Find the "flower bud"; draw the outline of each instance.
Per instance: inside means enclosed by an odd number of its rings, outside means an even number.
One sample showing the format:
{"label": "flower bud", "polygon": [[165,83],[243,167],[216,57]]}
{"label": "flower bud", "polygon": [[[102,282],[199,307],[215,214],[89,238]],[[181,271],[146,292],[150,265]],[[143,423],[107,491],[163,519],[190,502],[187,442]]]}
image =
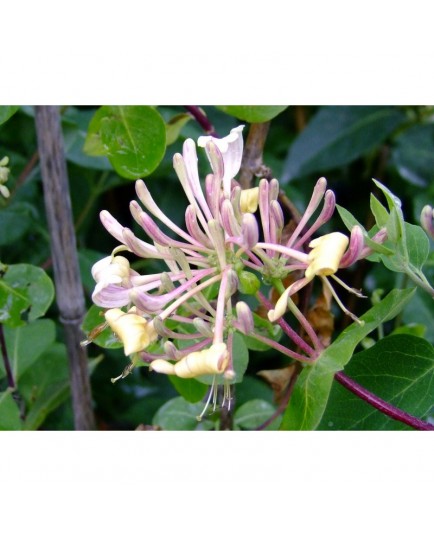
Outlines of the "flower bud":
{"label": "flower bud", "polygon": [[434,227],[433,218],[434,214],[433,209],[430,205],[427,205],[422,208],[420,220],[422,226],[429,235],[434,239]]}
{"label": "flower bud", "polygon": [[252,312],[250,307],[244,302],[240,301],[241,302],[237,302],[236,307],[237,317],[240,324],[240,330],[243,334],[247,335],[254,330],[254,321]]}
{"label": "flower bud", "polygon": [[239,285],[240,291],[244,294],[252,295],[256,293],[259,289],[261,285],[260,281],[254,273],[244,270],[239,274]]}
{"label": "flower bud", "polygon": [[244,245],[250,249],[256,246],[259,239],[259,230],[255,215],[248,213],[244,214],[243,213],[241,230],[243,238]]}

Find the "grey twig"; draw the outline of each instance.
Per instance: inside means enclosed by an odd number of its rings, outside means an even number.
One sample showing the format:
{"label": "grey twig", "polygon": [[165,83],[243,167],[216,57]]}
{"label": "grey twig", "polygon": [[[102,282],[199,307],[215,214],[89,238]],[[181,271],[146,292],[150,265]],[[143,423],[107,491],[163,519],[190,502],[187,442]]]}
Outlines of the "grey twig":
{"label": "grey twig", "polygon": [[60,312],[60,319],[64,326],[68,355],[75,426],[76,430],[91,430],[95,428],[89,377],[87,354],[86,349],[79,344],[85,338],[80,328],[85,311],[85,300],[79,270],[66,164],[59,110],[57,106],[37,106],[35,116],[46,212],[50,236],[57,305]]}

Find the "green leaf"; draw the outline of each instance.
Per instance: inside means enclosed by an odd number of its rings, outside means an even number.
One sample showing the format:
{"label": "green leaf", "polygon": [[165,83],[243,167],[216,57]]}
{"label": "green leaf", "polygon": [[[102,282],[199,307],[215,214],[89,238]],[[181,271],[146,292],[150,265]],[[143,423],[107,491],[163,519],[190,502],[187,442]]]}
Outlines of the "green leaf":
{"label": "green leaf", "polygon": [[406,222],[405,227],[407,245],[408,257],[410,263],[416,270],[420,270],[423,266],[428,258],[430,250],[430,242],[425,232],[420,226],[411,224]]}
{"label": "green leaf", "polygon": [[12,396],[11,390],[7,390],[0,393],[0,431],[14,431],[21,430],[22,424],[18,407]]}
{"label": "green leaf", "polygon": [[35,209],[29,203],[23,202],[17,202],[0,210],[0,246],[15,244],[21,237],[29,231],[32,225],[33,216],[35,215]]}
{"label": "green leaf", "polygon": [[166,146],[166,128],[163,119],[155,109],[149,106],[103,106],[96,113],[89,126],[88,136],[83,150],[88,154],[97,155],[106,154],[117,173],[124,177],[134,180],[148,175],[153,172],[164,157]]}
{"label": "green leaf", "polygon": [[195,403],[201,401],[207,393],[208,389],[207,385],[199,382],[193,378],[189,379],[180,378],[173,375],[168,375],[169,379],[172,384],[180,395],[186,400],[191,403]]}
{"label": "green leaf", "polygon": [[[82,325],[82,329],[87,336],[92,331],[105,323],[105,319],[103,314],[103,309],[93,304],[92,304],[85,316]],[[109,327],[106,327],[97,337],[92,340],[92,342],[103,348],[114,349],[123,347],[123,345]]]}
{"label": "green leaf", "polygon": [[[234,423],[242,429],[253,430],[257,428],[261,425],[274,414],[275,410],[274,406],[265,400],[257,399],[253,399],[240,406],[236,411],[234,415]],[[264,430],[278,430],[281,420],[281,416],[270,423]]]}
{"label": "green leaf", "polygon": [[383,141],[401,124],[406,120],[404,113],[395,107],[381,106],[323,106],[312,119],[291,145],[284,167],[281,183],[285,183],[296,178],[315,172],[323,172],[349,163],[375,148]]}
{"label": "green leaf", "polygon": [[168,146],[174,143],[178,138],[182,129],[188,121],[192,119],[192,115],[185,113],[181,114],[178,114],[171,118],[166,124],[166,145]]}
{"label": "green leaf", "polygon": [[70,387],[67,354],[65,345],[60,343],[55,343],[48,347],[33,365],[27,369],[20,379],[19,386],[20,392],[25,399],[28,409],[24,424],[24,430],[37,430],[43,423],[47,416],[68,398],[70,394]]}
{"label": "green leaf", "polygon": [[402,321],[406,324],[410,324],[416,322],[423,325],[426,329],[425,338],[434,344],[434,330],[433,313],[432,309],[433,305],[433,300],[431,296],[422,290],[418,290],[411,301],[407,305],[402,314]]}
{"label": "green leaf", "polygon": [[318,426],[326,407],[335,372],[342,371],[345,365],[349,362],[358,343],[381,324],[395,317],[403,308],[413,296],[415,289],[400,290],[396,289],[391,292],[379,303],[366,312],[361,318],[364,324],[360,325],[354,323],[344,330],[330,346],[323,351],[317,362],[304,368],[296,383],[289,403],[284,414],[281,428],[287,430],[313,430]]}
{"label": "green leaf", "polygon": [[273,106],[246,106],[228,105],[226,106],[216,106],[217,108],[226,113],[237,118],[250,123],[262,123],[271,120],[282,112],[288,107],[287,105]]}
{"label": "green leaf", "polygon": [[9,265],[4,277],[0,281],[0,321],[11,327],[16,327],[25,324],[22,318],[22,314],[28,310],[28,321],[31,322],[44,315],[54,299],[54,286],[51,280],[44,270],[36,266],[25,264]]}
{"label": "green leaf", "polygon": [[407,181],[418,186],[425,186],[433,182],[434,176],[434,125],[430,123],[428,124],[419,124],[406,130],[395,139],[395,146],[392,152],[391,161],[396,167],[400,175]]}
{"label": "green leaf", "polygon": [[[94,114],[92,110],[78,110],[73,107],[69,107],[66,114],[62,116],[62,129],[66,159],[81,167],[102,170],[112,170],[113,168],[105,154],[100,138],[101,147],[100,151],[92,151],[92,142],[90,142],[90,149],[87,154],[84,150],[84,146],[86,142],[89,124]],[[96,137],[92,139],[96,142]]]}
{"label": "green leaf", "polygon": [[[70,397],[70,383],[67,350],[64,344],[58,343],[54,343],[45,351],[31,367],[30,366],[20,379],[19,389],[26,402],[28,410],[26,416],[23,428],[26,430],[35,430],[39,429],[49,415]],[[102,361],[103,355],[88,361],[90,375],[100,362]]]}
{"label": "green leaf", "polygon": [[[434,380],[434,347],[424,339],[410,335],[392,335],[381,340],[370,349],[357,353],[345,369],[345,374],[374,394],[398,408],[419,418],[426,417],[434,404],[434,391],[432,387]],[[388,417],[334,381],[329,403],[320,426],[321,429],[365,430],[401,430],[411,428]]]}
{"label": "green leaf", "polygon": [[[4,331],[8,355],[12,370],[13,377],[18,384],[21,377],[27,369],[35,363],[40,356],[55,340],[55,325],[53,321],[48,319],[39,319],[29,324],[15,328],[10,328],[5,326]],[[0,360],[0,379],[5,375],[3,360]]]}
{"label": "green leaf", "polygon": [[406,244],[406,237],[404,225],[404,219],[401,207],[402,204],[400,199],[385,186],[374,178],[373,181],[378,188],[382,191],[386,198],[390,213],[386,227],[388,232],[388,237],[392,242],[399,243],[405,250]]}
{"label": "green leaf", "polygon": [[20,106],[0,106],[0,125],[4,123],[18,111],[19,107]]}
{"label": "green leaf", "polygon": [[357,225],[363,230],[365,244],[371,248],[375,252],[386,255],[393,255],[393,250],[388,248],[385,246],[374,241],[370,238],[369,234],[373,235],[376,231],[375,229],[371,229],[368,233],[364,228],[348,210],[341,206],[335,205],[343,222],[349,231],[355,226]]}
{"label": "green leaf", "polygon": [[206,421],[199,423],[197,419],[204,407],[203,403],[190,404],[181,397],[176,397],[165,403],[156,413],[152,422],[154,426],[158,426],[167,431],[188,431],[198,429],[200,429]]}
{"label": "green leaf", "polygon": [[370,201],[370,207],[373,214],[375,218],[378,228],[385,227],[387,223],[389,218],[389,214],[387,210],[375,196],[371,192]]}

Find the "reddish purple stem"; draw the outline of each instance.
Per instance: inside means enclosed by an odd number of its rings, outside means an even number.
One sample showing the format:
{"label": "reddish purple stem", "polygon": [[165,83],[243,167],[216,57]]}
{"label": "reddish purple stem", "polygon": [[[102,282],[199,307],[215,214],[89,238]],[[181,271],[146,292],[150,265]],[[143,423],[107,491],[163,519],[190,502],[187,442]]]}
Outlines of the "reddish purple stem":
{"label": "reddish purple stem", "polygon": [[335,376],[336,380],[347,389],[372,406],[391,418],[406,424],[411,427],[418,430],[434,430],[434,426],[411,415],[399,409],[383,400],[364,388],[353,380],[340,371]]}
{"label": "reddish purple stem", "polygon": [[203,129],[207,135],[210,135],[214,137],[218,137],[214,127],[211,123],[203,110],[198,106],[191,106],[185,105],[186,110],[192,115],[197,122]]}

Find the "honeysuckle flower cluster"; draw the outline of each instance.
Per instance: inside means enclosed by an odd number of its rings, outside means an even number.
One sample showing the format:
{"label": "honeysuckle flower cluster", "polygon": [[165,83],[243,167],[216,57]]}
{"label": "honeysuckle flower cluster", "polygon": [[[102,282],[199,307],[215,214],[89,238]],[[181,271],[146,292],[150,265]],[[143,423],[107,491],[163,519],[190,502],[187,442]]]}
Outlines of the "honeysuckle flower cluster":
{"label": "honeysuckle flower cluster", "polygon": [[[199,178],[196,145],[192,139],[185,140],[182,154],[174,154],[173,165],[188,201],[185,213],[185,228],[178,227],[157,205],[143,180],[136,181],[136,192],[141,204],[134,200],[130,203],[131,214],[149,239],[142,240],[105,210],[100,215],[103,226],[121,245],[109,256],[96,263],[91,271],[96,283],[92,297],[95,304],[105,309],[105,321],[124,346],[125,355],[146,361],[153,372],[175,375],[181,378],[195,378],[210,374],[214,377],[206,407],[212,398],[215,408],[217,397],[217,384],[225,384],[222,405],[230,405],[230,383],[236,380],[237,357],[233,350],[234,335],[237,331],[267,344],[291,358],[308,363],[314,361],[322,350],[321,342],[291,297],[316,277],[322,282],[324,293],[330,300],[333,296],[340,307],[356,321],[356,317],[343,306],[330,281],[334,280],[351,292],[360,293],[346,285],[335,275],[338,269],[347,267],[371,253],[364,243],[363,230],[356,225],[349,236],[335,232],[312,238],[332,216],[335,208],[335,194],[328,188],[325,177],[318,180],[307,208],[294,230],[287,236],[284,213],[278,199],[280,189],[278,181],[262,179],[256,187],[243,191],[234,179],[240,169],[243,150],[242,125],[221,140],[207,135],[199,138],[198,146],[205,149],[211,169],[202,186]],[[242,297],[251,294],[268,308],[268,318],[271,323],[277,322],[293,343],[294,348],[286,347],[255,329],[255,323],[251,308]],[[160,273],[142,275],[134,270],[122,252],[129,252],[140,258],[162,260],[167,268]],[[302,325],[311,341],[307,343],[283,318],[287,311],[291,312]],[[260,289],[265,285],[273,286],[282,294],[274,306]],[[291,275],[294,282],[285,289],[282,283]],[[312,217],[322,202],[322,208],[317,218]]]}

